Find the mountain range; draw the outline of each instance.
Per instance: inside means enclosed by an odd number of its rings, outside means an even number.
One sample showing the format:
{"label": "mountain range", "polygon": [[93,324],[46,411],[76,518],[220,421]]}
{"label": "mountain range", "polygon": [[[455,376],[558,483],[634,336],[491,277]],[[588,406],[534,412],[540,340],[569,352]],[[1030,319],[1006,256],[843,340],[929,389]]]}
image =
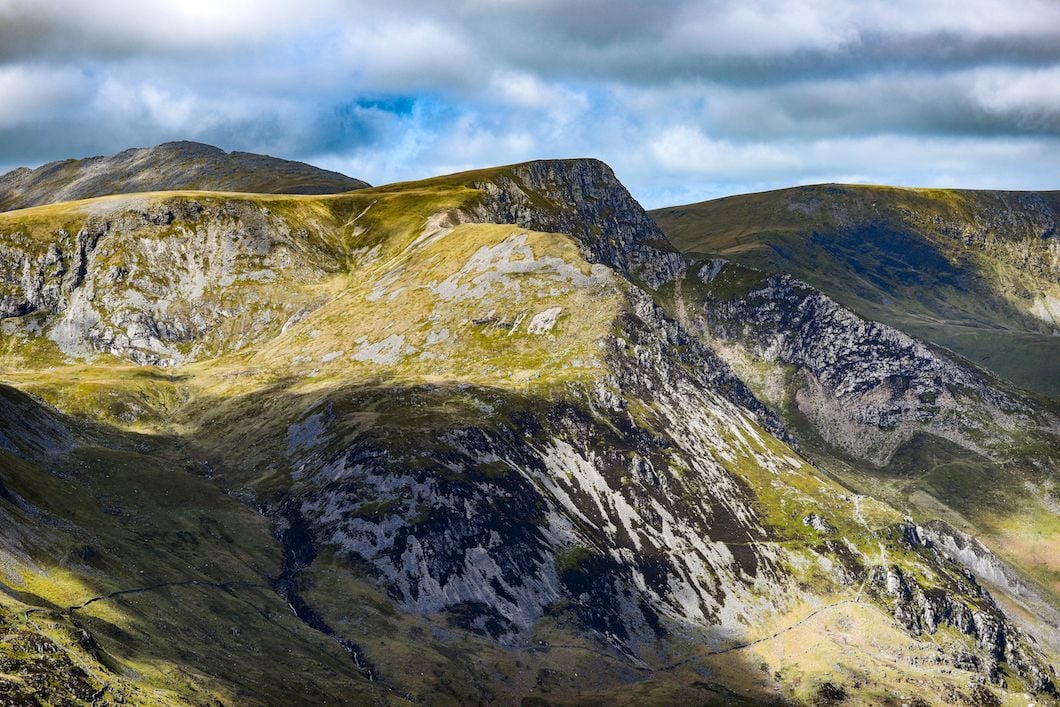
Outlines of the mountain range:
{"label": "mountain range", "polygon": [[[821,186],[645,212],[605,164],[595,160],[538,161],[377,187],[310,167],[180,142],[69,167],[62,178],[45,168],[0,177],[0,243],[0,702],[15,704],[386,704],[395,703],[1020,704],[1056,701],[1060,627],[1059,403],[1055,395],[1056,193],[974,193]],[[203,168],[203,153],[228,166]]]}

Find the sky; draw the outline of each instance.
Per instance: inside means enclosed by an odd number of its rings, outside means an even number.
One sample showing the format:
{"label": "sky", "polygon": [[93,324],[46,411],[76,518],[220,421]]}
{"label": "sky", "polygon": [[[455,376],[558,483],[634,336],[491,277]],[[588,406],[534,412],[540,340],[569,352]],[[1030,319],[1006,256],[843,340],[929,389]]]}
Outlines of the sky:
{"label": "sky", "polygon": [[805,183],[854,182],[975,188],[1060,189],[1060,0],[435,0],[171,0],[0,0],[0,170],[184,139],[306,161],[378,184],[539,158],[596,156],[608,163],[647,208]]}

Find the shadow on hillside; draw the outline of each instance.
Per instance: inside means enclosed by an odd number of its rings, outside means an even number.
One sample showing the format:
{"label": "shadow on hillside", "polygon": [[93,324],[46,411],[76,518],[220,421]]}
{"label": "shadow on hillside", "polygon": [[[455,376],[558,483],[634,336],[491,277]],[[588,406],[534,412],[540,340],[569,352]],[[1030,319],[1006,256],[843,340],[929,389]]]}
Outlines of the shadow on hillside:
{"label": "shadow on hillside", "polygon": [[72,452],[50,451],[42,444],[22,449],[23,459],[0,447],[0,528],[5,555],[17,563],[4,574],[9,607],[24,615],[26,630],[48,625],[67,631],[80,662],[117,685],[131,677],[146,687],[177,687],[182,700],[282,703],[293,698],[302,703],[357,702],[376,692],[352,665],[347,654],[334,642],[305,627],[272,589],[270,579],[278,570],[280,554],[266,520],[207,480],[188,471],[171,439],[132,434],[71,419],[39,406],[34,399],[5,386],[0,411],[0,433],[22,422],[8,418],[38,407],[36,418],[54,422],[66,449],[71,430],[77,439]]}
{"label": "shadow on hillside", "polygon": [[[335,641],[298,620],[273,588],[282,570],[283,552],[269,525],[280,517],[262,517],[253,508],[278,512],[292,487],[289,426],[326,410],[337,437],[300,452],[332,454],[367,429],[382,448],[421,449],[422,473],[452,477],[453,470],[430,460],[431,449],[447,431],[478,426],[512,426],[529,434],[565,401],[459,384],[407,385],[381,380],[300,394],[292,389],[301,381],[282,380],[245,396],[193,402],[198,425],[180,438],[144,435],[62,419],[88,443],[63,456],[42,456],[9,465],[0,474],[6,494],[0,504],[26,534],[52,537],[49,547],[34,553],[34,561],[56,580],[55,596],[75,596],[77,606],[93,598],[132,589],[86,607],[52,615],[89,631],[100,665],[117,673],[133,667],[145,681],[177,681],[188,694],[210,692],[223,700],[280,702],[295,695],[304,704],[363,699],[374,690],[353,660]],[[312,585],[326,575],[313,569],[296,583],[340,637],[367,646],[367,658],[386,682],[386,689],[489,702],[504,695],[551,701],[611,701],[629,693],[653,702],[692,699],[698,703],[765,703],[776,697],[758,686],[772,681],[757,664],[742,665],[738,650],[726,657],[725,676],[715,673],[710,660],[690,660],[654,645],[638,648],[656,669],[637,664],[605,642],[582,641],[582,630],[567,614],[550,618],[546,642],[506,648],[462,625],[455,614],[424,618],[388,615],[388,599],[374,588],[363,568],[341,563],[336,594]],[[341,599],[359,592],[365,603],[384,607],[369,611]],[[540,516],[518,518],[518,526],[542,522]],[[486,469],[473,483],[496,482]],[[743,674],[735,691],[721,684]],[[425,678],[417,675],[425,663],[433,671]],[[532,502],[525,512],[541,514]],[[483,673],[484,658],[495,666]]]}
{"label": "shadow on hillside", "polygon": [[[484,488],[499,501],[488,508],[504,545],[496,552],[507,554],[514,542],[540,543],[538,527],[547,524],[540,488],[494,463],[469,464],[466,457],[454,457],[451,433],[484,430],[517,446],[524,437],[537,443],[569,425],[581,415],[595,423],[577,433],[594,436],[600,445],[631,451],[637,446],[629,437],[647,434],[620,416],[603,422],[581,408],[586,402],[570,389],[522,389],[449,382],[412,383],[381,378],[353,383],[336,381],[327,387],[310,380],[284,379],[235,398],[198,400],[189,410],[199,424],[184,437],[190,447],[209,460],[221,484],[258,491],[258,503],[281,515],[292,497],[317,504],[323,491],[337,490],[345,500],[344,513],[381,520],[391,505],[362,491],[334,462],[349,453],[366,462],[378,453],[389,459],[386,474],[412,473],[418,485],[433,479],[444,485]],[[605,606],[598,611],[546,613],[546,623],[562,624],[561,639],[546,638],[547,652],[570,654],[555,677],[543,666],[535,686],[564,682],[563,674],[584,676],[606,668],[623,682],[646,690],[661,683],[677,698],[732,704],[745,698],[761,705],[775,699],[771,676],[757,659],[745,665],[740,650],[725,656],[724,677],[712,667],[713,658],[697,659],[698,650],[649,643],[633,649],[645,662],[634,661],[602,637],[608,627]],[[418,510],[414,522],[444,538],[452,536],[463,515]],[[693,625],[678,627],[674,635],[693,636],[674,643],[730,646],[735,641]],[[543,649],[535,636],[527,650],[503,649],[505,661],[533,665]],[[431,618],[452,628],[467,629],[459,605],[450,612]],[[386,675],[387,665],[373,646],[355,633],[345,635],[366,648],[369,658]],[[468,637],[485,654],[498,648],[486,640],[491,631],[489,625]],[[716,507],[716,539],[746,539],[727,526]],[[467,650],[443,640],[431,648],[448,659]],[[344,565],[352,577],[372,581],[373,573],[365,564]],[[623,468],[601,468],[618,495]],[[572,684],[553,684],[553,700],[570,698]],[[602,638],[598,641],[570,641],[587,630]],[[590,691],[591,679],[577,695],[609,694],[602,688]],[[329,467],[328,478],[314,477],[308,470]],[[424,543],[426,554],[445,553],[447,549]],[[473,663],[464,659],[453,668],[467,672]],[[738,693],[721,686],[737,677]],[[319,550],[326,549],[325,536],[313,538]],[[592,595],[599,605],[619,599]],[[485,690],[507,690],[502,680]],[[664,575],[651,579],[666,585]],[[324,615],[336,613],[318,605]],[[467,513],[477,512],[467,500]]]}

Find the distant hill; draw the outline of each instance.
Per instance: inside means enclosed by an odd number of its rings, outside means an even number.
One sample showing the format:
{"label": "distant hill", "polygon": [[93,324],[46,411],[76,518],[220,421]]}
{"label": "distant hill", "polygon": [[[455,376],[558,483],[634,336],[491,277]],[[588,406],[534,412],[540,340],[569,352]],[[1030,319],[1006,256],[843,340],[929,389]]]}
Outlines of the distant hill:
{"label": "distant hill", "polygon": [[690,205],[669,207],[651,212],[663,230],[680,250],[722,256],[746,266],[793,274],[862,314],[946,347],[1020,385],[1050,395],[1060,395],[1060,239],[1056,234],[1060,214],[1060,192],[1021,192],[909,189],[870,186],[818,185],[729,197]]}
{"label": "distant hill", "polygon": [[52,162],[35,169],[19,168],[0,177],[0,212],[46,204],[123,193],[174,190],[197,190],[262,193],[321,194],[345,192],[369,186],[366,182],[300,162],[244,152],[226,152],[216,147],[189,141],[178,141],[147,148],[133,148],[109,157],[101,156]]}

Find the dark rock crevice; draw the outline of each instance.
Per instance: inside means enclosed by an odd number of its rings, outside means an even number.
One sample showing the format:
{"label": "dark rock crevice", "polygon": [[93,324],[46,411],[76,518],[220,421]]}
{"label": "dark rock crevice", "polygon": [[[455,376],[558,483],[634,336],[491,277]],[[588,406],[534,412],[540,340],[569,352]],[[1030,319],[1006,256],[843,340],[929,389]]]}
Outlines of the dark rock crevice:
{"label": "dark rock crevice", "polygon": [[337,643],[349,654],[357,669],[371,682],[381,681],[378,668],[365,657],[363,649],[352,641],[338,635],[330,625],[301,596],[298,585],[298,574],[316,559],[317,553],[311,530],[299,513],[289,506],[280,510],[276,527],[276,535],[282,546],[284,558],[280,576],[273,581],[272,587],[288,604],[295,615],[309,627],[329,637]]}

